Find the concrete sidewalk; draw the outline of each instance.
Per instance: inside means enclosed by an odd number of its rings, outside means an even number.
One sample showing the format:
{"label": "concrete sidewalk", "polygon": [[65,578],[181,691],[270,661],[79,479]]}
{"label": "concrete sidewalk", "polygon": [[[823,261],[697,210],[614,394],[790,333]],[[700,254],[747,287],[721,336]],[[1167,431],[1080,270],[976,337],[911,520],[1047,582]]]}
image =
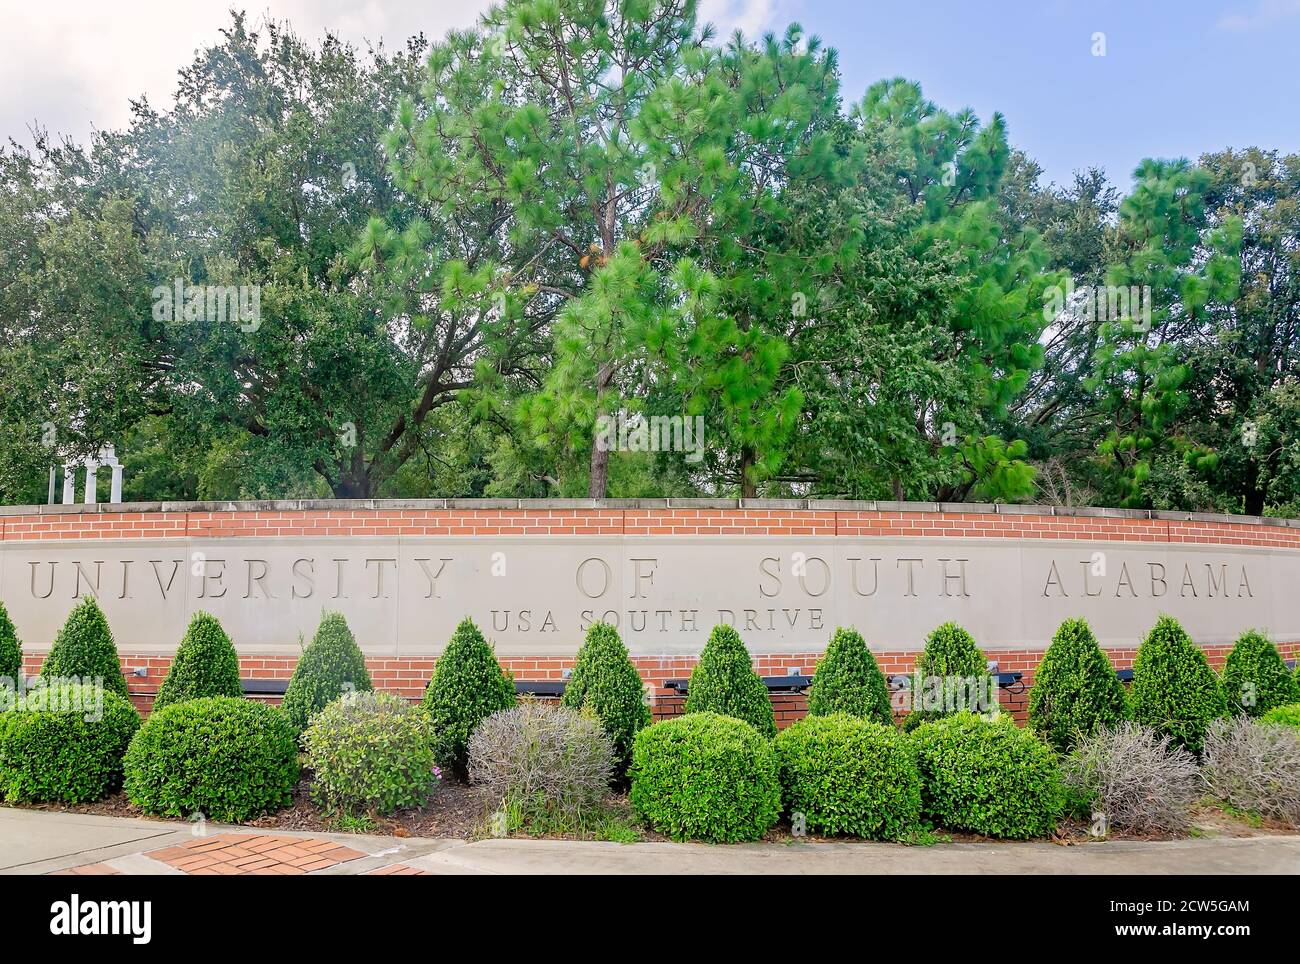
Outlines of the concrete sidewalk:
{"label": "concrete sidewalk", "polygon": [[623,874],[1300,874],[1300,836],[1194,839],[1166,842],[1100,842],[1068,847],[1044,843],[956,843],[922,847],[853,842],[731,845],[654,843],[626,844],[518,839],[476,841],[289,832],[209,825],[200,837],[185,823],[0,808],[0,873],[195,874]]}

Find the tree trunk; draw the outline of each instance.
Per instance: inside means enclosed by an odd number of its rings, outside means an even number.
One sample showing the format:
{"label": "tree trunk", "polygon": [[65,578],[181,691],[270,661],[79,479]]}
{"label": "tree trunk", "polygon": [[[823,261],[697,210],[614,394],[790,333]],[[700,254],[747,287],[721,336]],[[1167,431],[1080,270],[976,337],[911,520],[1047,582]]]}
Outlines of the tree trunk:
{"label": "tree trunk", "polygon": [[757,497],[757,488],[751,477],[751,472],[755,459],[755,450],[750,446],[744,446],[741,453],[739,477],[740,487],[740,498],[745,499],[753,499]]}

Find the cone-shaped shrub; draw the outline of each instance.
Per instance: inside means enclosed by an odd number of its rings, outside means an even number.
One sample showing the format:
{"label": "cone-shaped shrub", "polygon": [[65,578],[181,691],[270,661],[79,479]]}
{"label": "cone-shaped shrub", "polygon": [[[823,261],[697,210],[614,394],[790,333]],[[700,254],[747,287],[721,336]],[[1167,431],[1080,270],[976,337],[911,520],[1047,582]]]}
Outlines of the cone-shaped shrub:
{"label": "cone-shaped shrub", "polygon": [[690,677],[685,708],[687,713],[708,712],[730,716],[750,723],[760,734],[770,737],[776,734],[775,717],[766,686],[753,668],[749,654],[736,629],[720,623],[713,630]]}
{"label": "cone-shaped shrub", "polygon": [[40,674],[42,678],[71,682],[75,679],[88,683],[100,678],[104,689],[129,698],[127,684],[122,672],[116,646],[105,615],[93,597],[87,597],[73,609],[56,638],[43,663]]}
{"label": "cone-shaped shrub", "polygon": [[580,650],[562,699],[564,705],[577,709],[588,708],[596,717],[614,744],[616,775],[623,776],[630,762],[635,733],[650,723],[651,713],[645,702],[643,683],[616,629],[608,624],[598,622],[591,627]]}
{"label": "cone-shaped shrub", "polygon": [[1250,630],[1241,635],[1227,658],[1222,678],[1222,688],[1229,708],[1232,712],[1254,717],[1261,716],[1275,707],[1290,704],[1300,699],[1295,680],[1274,644],[1261,632]]}
{"label": "cone-shaped shrub", "polygon": [[836,628],[823,659],[818,662],[808,698],[808,713],[814,717],[842,713],[877,721],[886,724],[893,724],[892,709],[886,680],[862,636],[854,628]]}
{"label": "cone-shaped shrub", "polygon": [[1226,716],[1228,711],[1221,688],[1201,649],[1195,645],[1176,619],[1162,615],[1140,646],[1134,662],[1134,676],[1130,698],[1135,720],[1173,738],[1175,742],[1194,753],[1199,753],[1207,728],[1213,720]]}
{"label": "cone-shaped shrub", "polygon": [[939,626],[928,636],[923,653],[917,661],[912,679],[911,708],[905,724],[909,730],[926,721],[965,711],[990,712],[996,697],[996,689],[987,668],[987,659],[970,634],[956,623],[950,622]]}
{"label": "cone-shaped shrub", "polygon": [[1060,625],[1036,672],[1029,700],[1029,724],[1039,735],[1062,754],[1072,749],[1079,736],[1089,736],[1102,727],[1114,727],[1128,718],[1129,711],[1126,694],[1110,662],[1084,619],[1068,619]]}
{"label": "cone-shaped shrub", "polygon": [[242,687],[237,654],[229,638],[215,617],[205,612],[198,612],[193,617],[153,705],[154,712],[170,704],[207,696],[242,697]]}
{"label": "cone-shaped shrub", "polygon": [[15,682],[15,689],[21,688],[16,685],[22,670],[22,660],[21,643],[17,636],[15,628],[3,603],[0,601],[0,679],[7,678]]}
{"label": "cone-shaped shrub", "polygon": [[468,739],[479,723],[498,710],[514,707],[517,703],[513,679],[499,664],[491,647],[472,620],[466,617],[459,625],[436,663],[434,673],[423,698],[423,704],[430,715],[434,730],[435,748],[439,764],[465,780],[467,772]]}
{"label": "cone-shaped shrub", "polygon": [[340,613],[326,612],[323,616],[311,643],[304,649],[285,692],[282,709],[297,732],[302,734],[314,715],[345,692],[370,692],[373,688],[362,653],[344,617]]}

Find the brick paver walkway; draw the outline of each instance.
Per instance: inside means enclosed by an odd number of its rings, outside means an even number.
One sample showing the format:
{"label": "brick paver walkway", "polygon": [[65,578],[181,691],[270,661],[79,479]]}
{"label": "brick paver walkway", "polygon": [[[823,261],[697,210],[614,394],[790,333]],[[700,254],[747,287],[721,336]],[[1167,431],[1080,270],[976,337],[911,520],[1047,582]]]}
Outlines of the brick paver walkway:
{"label": "brick paver walkway", "polygon": [[112,867],[102,863],[94,863],[52,872],[50,875],[73,875],[82,876],[105,875],[121,875],[121,872]]}
{"label": "brick paver walkway", "polygon": [[382,876],[380,875],[393,876],[431,875],[428,871],[405,864],[394,864],[371,871],[366,875]]}
{"label": "brick paver walkway", "polygon": [[145,853],[147,857],[160,861],[191,875],[301,875],[368,855],[327,839],[266,835],[222,834],[201,838],[177,846]]}

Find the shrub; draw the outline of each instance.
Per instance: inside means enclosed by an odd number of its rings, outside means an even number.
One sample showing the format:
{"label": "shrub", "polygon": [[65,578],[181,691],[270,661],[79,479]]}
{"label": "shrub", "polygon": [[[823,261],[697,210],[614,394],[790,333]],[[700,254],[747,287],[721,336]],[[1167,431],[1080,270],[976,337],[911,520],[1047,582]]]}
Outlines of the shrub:
{"label": "shrub", "polygon": [[170,704],[205,696],[243,696],[238,657],[229,638],[215,617],[205,612],[198,612],[193,616],[166,677],[159,690],[153,706],[154,712]]}
{"label": "shrub", "polygon": [[150,715],[131,742],[125,758],[125,792],[132,803],[149,813],[181,817],[199,813],[216,821],[241,822],[276,810],[289,803],[299,772],[295,732],[281,711],[271,706],[247,700],[221,696],[200,698],[173,704]]}
{"label": "shrub", "polygon": [[1289,727],[1255,722],[1245,715],[1230,719],[1214,721],[1206,731],[1202,759],[1202,774],[1212,795],[1235,808],[1300,827],[1300,736]]}
{"label": "shrub", "polygon": [[808,831],[829,835],[845,834],[872,839],[897,839],[907,836],[917,825],[920,808],[920,779],[910,739],[892,726],[846,714],[805,718],[779,733],[774,743],[786,812],[804,814]]}
{"label": "shrub", "polygon": [[997,699],[997,690],[987,666],[987,659],[969,633],[956,623],[949,622],[939,626],[928,637],[922,654],[916,662],[911,688],[911,708],[904,725],[910,730],[922,723],[959,712],[987,712],[992,710]]}
{"label": "shrub", "polygon": [[774,749],[750,724],[736,718],[703,711],[659,722],[639,732],[634,746],[630,799],[637,813],[648,826],[677,840],[697,839],[715,842],[733,842],[760,838],[780,817],[781,795]]}
{"label": "shrub", "polygon": [[766,686],[753,668],[749,654],[736,629],[721,623],[714,628],[690,677],[685,708],[687,713],[713,713],[731,716],[751,724],[760,734],[771,737],[776,733],[775,717]]}
{"label": "shrub", "polygon": [[615,745],[598,720],[569,707],[535,703],[528,703],[492,714],[478,725],[469,741],[469,776],[472,783],[484,790],[490,800],[525,823],[541,822],[549,826],[571,827],[582,823],[584,817],[598,808],[607,794],[615,763]]}
{"label": "shrub", "polygon": [[1222,688],[1229,710],[1253,717],[1261,716],[1276,707],[1296,702],[1300,697],[1296,683],[1276,647],[1263,633],[1251,630],[1242,634],[1227,658],[1222,677]]}
{"label": "shrub", "polygon": [[1161,616],[1140,646],[1134,662],[1134,676],[1130,696],[1134,720],[1169,735],[1180,745],[1194,753],[1198,753],[1210,722],[1227,714],[1227,707],[1220,686],[1203,653],[1191,640],[1178,622],[1170,616]]}
{"label": "shrub", "polygon": [[363,655],[343,615],[328,611],[323,616],[311,643],[303,650],[285,692],[281,707],[298,734],[307,728],[312,717],[323,708],[346,692],[367,692],[373,689]]}
{"label": "shrub", "polygon": [[430,716],[434,728],[436,757],[439,763],[464,778],[467,772],[468,741],[475,728],[492,713],[516,706],[517,700],[512,677],[501,668],[491,647],[471,619],[466,618],[460,623],[436,665],[434,673],[423,698],[423,704]]}
{"label": "shrub", "polygon": [[1062,762],[1063,776],[1067,786],[1096,813],[1104,816],[1105,824],[1100,833],[1113,828],[1135,833],[1178,832],[1187,828],[1190,808],[1203,791],[1195,756],[1173,742],[1170,736],[1131,722],[1124,722],[1113,728],[1103,727],[1081,737],[1070,754]]}
{"label": "shrub", "polygon": [[1060,752],[1068,752],[1079,735],[1087,736],[1104,727],[1113,727],[1127,719],[1129,712],[1126,693],[1109,660],[1098,644],[1085,619],[1068,619],[1060,625],[1036,672],[1029,700],[1029,724],[1039,735]]}
{"label": "shrub", "polygon": [[306,766],[313,771],[312,798],[327,811],[342,816],[362,813],[386,815],[400,808],[417,807],[425,802],[436,784],[439,770],[435,766],[431,726],[426,713],[398,697],[387,693],[347,693],[315,714],[303,737]]}
{"label": "shrub", "polygon": [[1028,730],[1018,728],[1008,715],[989,722],[972,713],[960,713],[918,726],[913,732],[922,782],[922,812],[952,830],[964,830],[992,837],[1027,838],[1047,834],[1055,827],[1066,802],[1055,752]]}
{"label": "shrub", "polygon": [[1261,718],[1262,722],[1283,725],[1300,728],[1300,702],[1273,708]]}
{"label": "shrub", "polygon": [[87,597],[72,610],[56,638],[43,663],[40,674],[43,678],[90,683],[99,679],[106,689],[125,698],[129,698],[126,680],[122,673],[116,645],[104,614],[93,597]]}
{"label": "shrub", "polygon": [[22,674],[22,658],[21,643],[17,636],[15,628],[2,601],[0,601],[0,680],[7,678],[14,682],[14,690],[21,689],[19,679]]}
{"label": "shrub", "polygon": [[10,802],[57,802],[73,804],[95,801],[117,790],[122,783],[123,759],[127,747],[140,724],[139,716],[128,700],[111,691],[89,685],[55,684],[33,689],[8,712],[0,713],[0,795]]}
{"label": "shrub", "polygon": [[616,629],[606,623],[596,623],[589,629],[562,698],[563,705],[577,709],[587,708],[595,715],[613,742],[616,775],[622,777],[630,763],[632,748],[636,733],[650,723],[651,715],[645,700],[643,683]]}
{"label": "shrub", "polygon": [[808,713],[814,717],[842,713],[873,720],[885,724],[893,724],[893,715],[887,683],[863,637],[853,628],[837,628],[822,659],[818,662],[808,698]]}

